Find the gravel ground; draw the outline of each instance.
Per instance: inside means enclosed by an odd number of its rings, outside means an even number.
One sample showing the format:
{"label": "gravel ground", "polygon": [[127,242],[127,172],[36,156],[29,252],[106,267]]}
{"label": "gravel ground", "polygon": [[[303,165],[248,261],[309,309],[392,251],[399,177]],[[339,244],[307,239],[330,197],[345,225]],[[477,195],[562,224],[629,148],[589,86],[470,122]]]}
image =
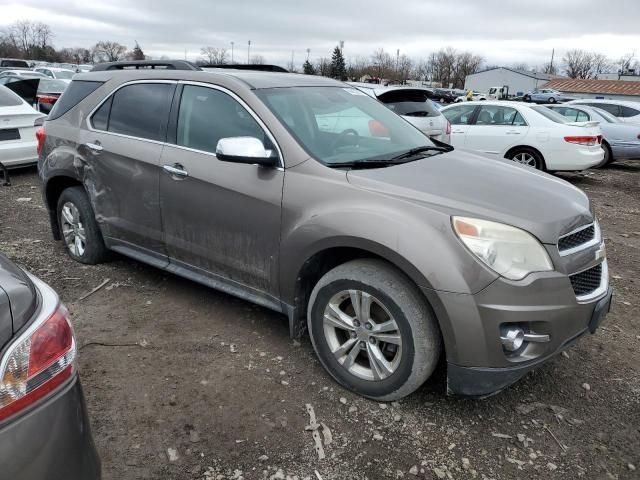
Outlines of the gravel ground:
{"label": "gravel ground", "polygon": [[[640,173],[640,162],[621,162],[608,169],[561,176],[586,192],[595,204],[605,235],[615,295],[612,311],[602,329],[498,395],[481,401],[447,398],[442,367],[422,389],[399,403],[380,404],[360,398],[338,387],[322,369],[307,338],[297,343],[288,338],[286,317],[117,255],[111,262],[98,266],[84,266],[69,260],[60,244],[52,241],[35,170],[13,171],[13,187],[0,187],[0,250],[56,288],[71,312],[80,347],[80,369],[105,479],[360,479],[407,478],[438,479],[589,478],[639,478],[640,458]],[[323,447],[327,458],[320,460],[315,449],[306,404],[312,405],[318,422],[326,425],[333,442]],[[78,299],[108,279],[105,286],[84,300]]]}

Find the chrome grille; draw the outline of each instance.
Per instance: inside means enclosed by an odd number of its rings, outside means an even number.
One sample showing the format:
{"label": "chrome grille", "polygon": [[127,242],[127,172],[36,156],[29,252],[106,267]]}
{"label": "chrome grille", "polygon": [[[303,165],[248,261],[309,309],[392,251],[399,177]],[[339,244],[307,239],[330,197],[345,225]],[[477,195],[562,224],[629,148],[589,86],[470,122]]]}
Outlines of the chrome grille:
{"label": "chrome grille", "polygon": [[600,264],[585,271],[569,276],[576,297],[580,297],[588,295],[597,290],[601,284],[603,264]]}
{"label": "chrome grille", "polygon": [[558,248],[561,254],[562,253],[572,250],[592,241],[596,236],[596,231],[595,224],[591,224],[578,230],[561,237],[558,242]]}

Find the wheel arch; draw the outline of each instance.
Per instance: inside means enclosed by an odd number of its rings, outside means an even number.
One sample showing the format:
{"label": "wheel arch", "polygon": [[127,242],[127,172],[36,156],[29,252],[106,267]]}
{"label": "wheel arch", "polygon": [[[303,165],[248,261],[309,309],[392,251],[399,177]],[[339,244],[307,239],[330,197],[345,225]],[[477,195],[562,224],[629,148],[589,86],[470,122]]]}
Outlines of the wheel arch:
{"label": "wheel arch", "polygon": [[48,179],[44,186],[44,197],[47,207],[53,236],[55,240],[61,240],[60,231],[57,215],[57,203],[59,198],[63,191],[70,187],[79,186],[84,187],[81,181],[74,176],[66,174],[59,174]]}
{"label": "wheel arch", "polygon": [[[284,277],[281,283],[282,298],[289,318],[290,333],[293,338],[300,338],[306,330],[306,314],[308,302],[313,288],[319,279],[326,273],[337,266],[354,259],[367,258],[384,260],[403,274],[418,287],[430,287],[428,280],[405,258],[385,246],[369,240],[356,239],[342,237],[329,240],[321,243],[287,267],[289,274]],[[429,304],[429,300],[424,296],[425,303]]]}
{"label": "wheel arch", "polygon": [[539,155],[542,160],[543,165],[543,170],[547,170],[546,160],[544,156],[540,150],[534,147],[527,145],[518,145],[508,149],[504,154],[504,158],[508,159],[510,155],[520,150],[529,150],[534,152]]}

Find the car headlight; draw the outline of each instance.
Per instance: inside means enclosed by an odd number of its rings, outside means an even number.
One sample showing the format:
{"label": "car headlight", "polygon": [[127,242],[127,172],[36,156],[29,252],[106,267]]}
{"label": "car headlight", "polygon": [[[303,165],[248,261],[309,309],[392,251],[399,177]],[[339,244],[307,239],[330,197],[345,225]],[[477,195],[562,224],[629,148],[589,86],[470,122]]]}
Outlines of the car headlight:
{"label": "car headlight", "polygon": [[503,224],[484,220],[464,217],[452,217],[452,223],[454,231],[460,239],[473,254],[491,269],[500,275],[512,280],[519,280],[534,272],[549,271],[553,270],[553,265],[546,251],[539,241],[527,232],[518,228]]}

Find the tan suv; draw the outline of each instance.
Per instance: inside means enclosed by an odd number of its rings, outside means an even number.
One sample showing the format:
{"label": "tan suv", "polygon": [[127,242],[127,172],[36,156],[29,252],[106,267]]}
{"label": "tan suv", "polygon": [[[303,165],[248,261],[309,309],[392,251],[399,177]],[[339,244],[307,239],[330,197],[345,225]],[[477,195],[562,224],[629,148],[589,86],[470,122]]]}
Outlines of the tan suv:
{"label": "tan suv", "polygon": [[294,337],[308,331],[321,362],[337,381],[360,394],[380,400],[397,399],[414,391],[430,376],[443,352],[446,357],[449,392],[480,397],[500,390],[599,325],[609,308],[611,294],[601,234],[586,195],[566,182],[508,161],[489,161],[432,140],[376,100],[346,84],[320,77],[284,73],[229,70],[203,71],[185,62],[106,63],[97,71],[76,75],[39,133],[39,172],[55,238],[63,240],[71,257],[83,263],[98,263],[112,250],[286,314]]}

